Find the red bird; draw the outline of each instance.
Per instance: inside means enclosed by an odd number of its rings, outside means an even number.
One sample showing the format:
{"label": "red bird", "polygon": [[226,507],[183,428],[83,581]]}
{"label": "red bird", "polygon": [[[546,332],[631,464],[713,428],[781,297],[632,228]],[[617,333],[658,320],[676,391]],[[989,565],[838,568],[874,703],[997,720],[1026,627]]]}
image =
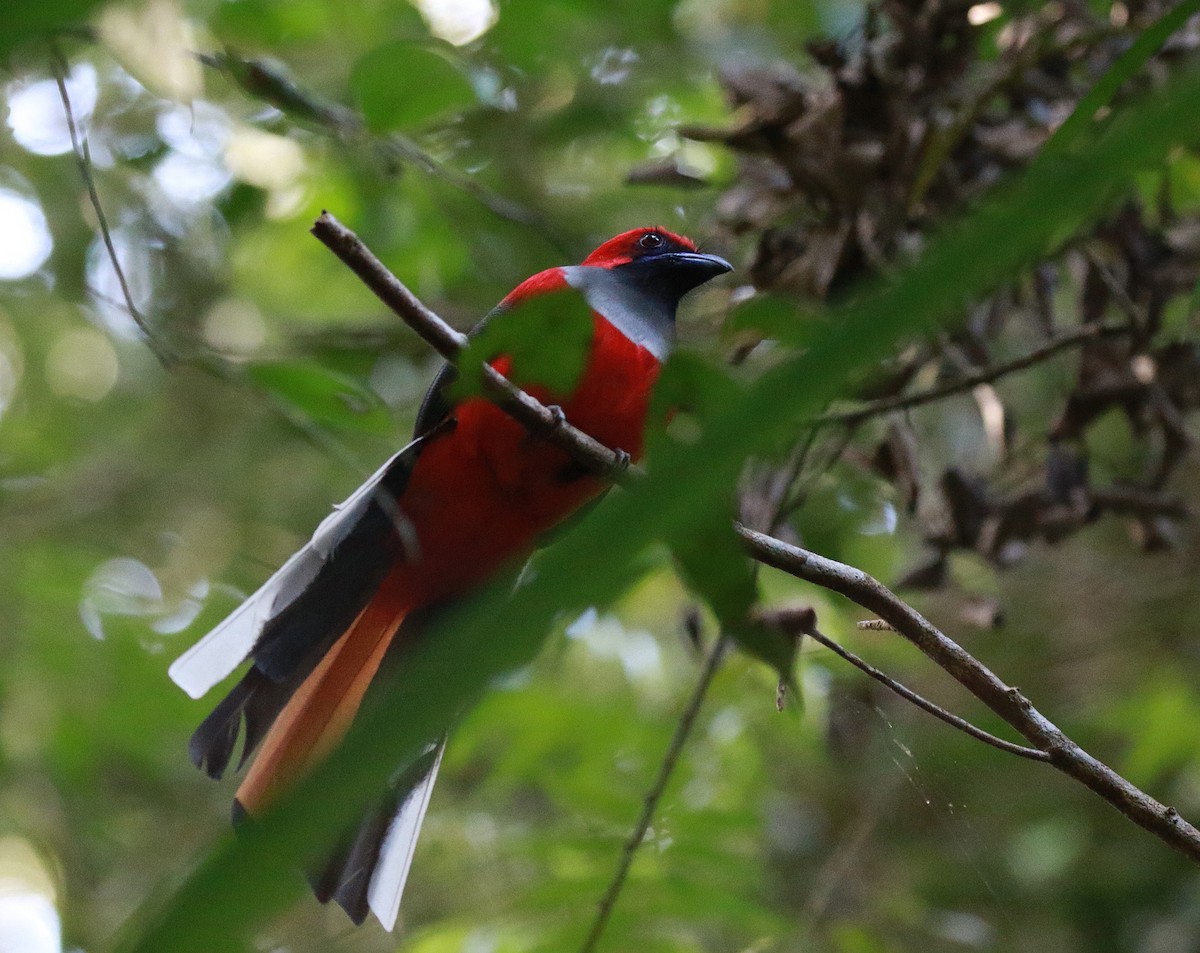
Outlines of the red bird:
{"label": "red bird", "polygon": [[[507,569],[519,568],[546,533],[605,489],[606,484],[578,467],[563,450],[529,435],[522,426],[484,398],[471,396],[454,403],[450,390],[457,371],[447,365],[437,376],[417,416],[414,438],[319,525],[312,539],[232,614],[170,666],[170,676],[195,699],[229,675],[248,655],[254,664],[197,729],[188,746],[193,762],[215,779],[224,775],[244,723],[245,737],[239,766],[258,751],[235,797],[235,816],[260,812],[280,791],[342,738],[383,660],[415,637],[422,616]],[[674,341],[676,307],[686,293],[732,267],[719,257],[699,253],[692,241],[659,228],[629,230],[599,246],[581,265],[552,268],[524,280],[484,321],[516,323],[538,310],[528,302],[590,309],[592,329],[581,372],[567,393],[524,381],[535,397],[560,407],[567,420],[605,445],[639,457],[652,386]],[[407,767],[391,792],[313,882],[318,898],[336,900],[358,924],[372,911],[391,930],[443,748],[437,740],[418,764]],[[502,375],[521,371],[507,354],[490,361]]]}

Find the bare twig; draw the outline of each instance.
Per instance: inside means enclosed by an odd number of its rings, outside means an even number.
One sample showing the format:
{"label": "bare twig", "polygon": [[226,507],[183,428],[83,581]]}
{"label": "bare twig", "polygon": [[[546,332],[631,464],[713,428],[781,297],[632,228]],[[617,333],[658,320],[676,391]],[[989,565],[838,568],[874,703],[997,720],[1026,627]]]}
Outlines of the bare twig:
{"label": "bare twig", "polygon": [[1016,744],[1000,738],[980,728],[929,700],[884,673],[817,629],[815,612],[810,607],[777,609],[761,614],[764,620],[794,635],[806,635],[824,646],[896,694],[949,725],[984,743],[1003,751],[1035,761],[1050,761],[1050,756],[1044,751]]}
{"label": "bare twig", "polygon": [[1058,336],[1025,355],[1007,362],[985,367],[940,386],[913,393],[897,395],[874,401],[854,409],[823,414],[813,422],[819,426],[837,423],[857,425],[869,419],[889,412],[921,406],[955,394],[968,391],[982,384],[990,383],[1006,375],[1029,368],[1065,350],[1093,340],[1129,332],[1129,326],[1122,325],[1089,325]]}
{"label": "bare twig", "polygon": [[103,209],[94,180],[90,150],[86,136],[81,136],[76,123],[66,84],[68,64],[56,47],[52,52],[53,71],[64,110],[73,151],[83,181],[88,193],[90,203],[96,216],[103,243],[122,292],[126,309],[142,334],[149,348],[164,367],[174,363],[175,357],[157,337],[134,302],[124,271],[118,257],[106,216]]}
{"label": "bare twig", "polygon": [[[447,360],[454,362],[467,344],[466,336],[452,328],[424,304],[392,274],[352,231],[325,211],[312,227],[312,233],[347,265],[381,301]],[[628,454],[609,449],[585,433],[571,426],[490,367],[484,366],[484,384],[493,400],[532,433],[558,446],[595,473],[615,478],[629,470]]]}
{"label": "bare twig", "polygon": [[656,777],[644,800],[642,811],[632,833],[625,843],[616,871],[599,904],[595,919],[580,949],[580,953],[593,953],[611,915],[614,906],[623,888],[634,857],[649,829],[656,809],[694,725],[705,697],[727,649],[728,639],[721,635],[710,651],[685,709],[680,716]]}
{"label": "bare twig", "polygon": [[1146,328],[1146,311],[1132,299],[1126,286],[1115,277],[1107,265],[1093,249],[1085,248],[1083,252],[1084,257],[1093,268],[1103,284],[1113,297],[1119,309],[1127,318],[1141,329]]}
{"label": "bare twig", "polygon": [[1161,804],[1081,748],[1035,708],[1019,689],[1008,685],[905,602],[865,572],[738,525],[737,531],[747,552],[757,560],[826,589],[837,592],[886,621],[916,647],[1022,735],[1034,747],[1046,753],[1052,766],[1085,785],[1134,822],[1195,861],[1200,862],[1200,832],[1172,807]]}
{"label": "bare twig", "polygon": [[1133,486],[1112,485],[1107,487],[1095,487],[1088,490],[1088,499],[1093,505],[1115,514],[1165,518],[1183,520],[1192,518],[1195,514],[1187,502],[1178,497]]}
{"label": "bare twig", "polygon": [[[786,493],[776,509],[774,526],[778,526],[780,521],[803,507],[810,493],[818,483],[841,459],[858,431],[859,422],[850,422],[839,436],[831,452],[826,457],[823,463],[807,476],[802,485],[789,486]],[[819,428],[813,427],[814,432]]]}
{"label": "bare twig", "polygon": [[385,135],[371,135],[359,114],[339,103],[324,100],[298,85],[278,67],[259,59],[242,58],[227,52],[222,54],[197,53],[196,57],[202,64],[225,73],[247,93],[317,127],[335,138],[349,142],[364,141],[389,156],[392,160],[410,165],[428,176],[445,182],[465,193],[500,218],[533,228],[562,248],[563,243],[554,237],[546,220],[536,211],[498,193],[472,178],[438,161],[409,137],[396,133]]}

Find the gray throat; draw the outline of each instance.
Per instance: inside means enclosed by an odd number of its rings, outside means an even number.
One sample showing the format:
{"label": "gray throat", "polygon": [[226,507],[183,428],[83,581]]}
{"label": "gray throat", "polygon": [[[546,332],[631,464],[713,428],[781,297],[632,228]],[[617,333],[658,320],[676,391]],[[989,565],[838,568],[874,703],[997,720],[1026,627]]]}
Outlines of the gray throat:
{"label": "gray throat", "polygon": [[568,284],[582,293],[589,306],[607,319],[630,340],[646,348],[661,362],[665,361],[675,342],[675,302],[649,294],[642,288],[610,269],[596,266],[577,265],[563,267],[562,271]]}

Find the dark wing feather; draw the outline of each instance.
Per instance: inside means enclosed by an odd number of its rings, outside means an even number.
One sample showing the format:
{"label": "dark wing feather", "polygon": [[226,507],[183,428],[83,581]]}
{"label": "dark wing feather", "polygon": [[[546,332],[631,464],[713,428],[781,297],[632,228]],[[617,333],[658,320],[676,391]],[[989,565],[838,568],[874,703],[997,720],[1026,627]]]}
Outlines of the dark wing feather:
{"label": "dark wing feather", "polygon": [[405,529],[398,504],[419,454],[430,441],[454,425],[447,419],[410,444],[409,451],[397,458],[380,479],[357,522],[339,540],[314,575],[297,595],[287,594],[289,602],[265,624],[251,654],[256,667],[274,681],[286,681],[297,669],[311,669],[369,602],[392,567],[403,557]]}

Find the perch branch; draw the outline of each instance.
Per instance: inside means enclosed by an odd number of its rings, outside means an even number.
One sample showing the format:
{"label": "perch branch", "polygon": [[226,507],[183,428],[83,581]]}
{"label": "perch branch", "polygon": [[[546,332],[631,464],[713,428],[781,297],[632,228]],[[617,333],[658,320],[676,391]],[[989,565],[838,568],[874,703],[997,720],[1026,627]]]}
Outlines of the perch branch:
{"label": "perch branch", "polygon": [[[890,625],[1048,757],[1048,763],[1089,788],[1131,820],[1195,861],[1200,863],[1200,832],[1173,808],[1161,804],[1082,749],[1036,709],[1017,688],[1008,686],[985,666],[874,578],[855,568],[818,555],[737,524],[734,528],[751,558],[849,598]],[[466,340],[427,308],[372,255],[355,235],[330,216],[324,213],[313,227],[314,234],[336,253],[386,305],[449,360],[459,354]],[[486,377],[496,403],[531,430],[572,454],[576,460],[599,473],[617,473],[625,462],[623,455],[602,446],[496,373]]]}
{"label": "perch branch", "polygon": [[[384,266],[357,236],[326,211],[316,220],[311,232],[347,265],[377,297],[448,361],[454,362],[467,344],[466,336],[452,328],[424,304]],[[484,383],[492,399],[532,433],[558,446],[595,473],[616,478],[629,469],[628,455],[608,448],[569,424],[490,367],[484,366]]]}

